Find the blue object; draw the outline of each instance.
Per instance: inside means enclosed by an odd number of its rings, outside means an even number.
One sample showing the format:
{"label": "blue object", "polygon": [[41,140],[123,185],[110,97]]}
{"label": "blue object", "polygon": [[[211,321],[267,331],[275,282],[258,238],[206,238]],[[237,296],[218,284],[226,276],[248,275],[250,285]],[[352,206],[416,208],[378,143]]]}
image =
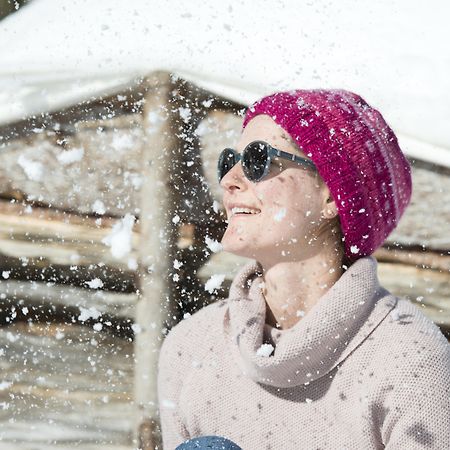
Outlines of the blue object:
{"label": "blue object", "polygon": [[197,449],[205,450],[209,449],[216,450],[243,450],[238,445],[231,441],[223,437],[217,436],[201,436],[188,440],[177,446],[175,450],[193,450]]}

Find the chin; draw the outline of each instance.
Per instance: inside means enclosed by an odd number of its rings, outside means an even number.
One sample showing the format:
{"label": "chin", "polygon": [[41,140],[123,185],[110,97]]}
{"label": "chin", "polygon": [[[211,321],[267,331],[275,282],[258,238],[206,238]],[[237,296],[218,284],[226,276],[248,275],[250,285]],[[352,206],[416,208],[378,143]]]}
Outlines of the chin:
{"label": "chin", "polygon": [[254,245],[250,245],[244,238],[239,238],[233,237],[232,242],[225,237],[221,242],[223,251],[233,254],[237,256],[248,258],[255,258],[255,249]]}
{"label": "chin", "polygon": [[277,248],[273,244],[264,249],[260,248],[260,245],[256,246],[255,243],[250,243],[243,238],[240,240],[236,239],[233,235],[233,238],[229,240],[225,237],[221,242],[223,251],[233,254],[240,257],[257,260],[265,254],[271,254]]}

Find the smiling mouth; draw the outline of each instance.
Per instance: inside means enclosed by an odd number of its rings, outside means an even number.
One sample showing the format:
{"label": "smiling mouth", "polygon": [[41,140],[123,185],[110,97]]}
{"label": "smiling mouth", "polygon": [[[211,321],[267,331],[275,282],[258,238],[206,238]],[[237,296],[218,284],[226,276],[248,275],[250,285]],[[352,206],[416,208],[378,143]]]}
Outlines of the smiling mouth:
{"label": "smiling mouth", "polygon": [[246,217],[255,216],[260,214],[260,212],[258,213],[238,213],[232,214],[230,218],[242,217]]}

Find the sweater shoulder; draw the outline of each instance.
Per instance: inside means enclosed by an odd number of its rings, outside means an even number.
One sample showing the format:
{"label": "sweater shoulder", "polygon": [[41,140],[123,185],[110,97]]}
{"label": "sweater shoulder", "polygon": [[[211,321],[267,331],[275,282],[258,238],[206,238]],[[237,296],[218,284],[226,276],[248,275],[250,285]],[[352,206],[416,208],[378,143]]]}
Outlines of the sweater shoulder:
{"label": "sweater shoulder", "polygon": [[419,337],[421,341],[426,342],[436,348],[449,349],[449,343],[437,325],[414,304],[408,298],[398,297],[397,303],[394,309],[390,312],[388,322],[390,332],[394,337],[398,336],[403,340],[407,342],[416,341]]}
{"label": "sweater shoulder", "polygon": [[201,349],[203,343],[207,341],[207,335],[211,338],[215,335],[219,335],[218,331],[218,327],[222,326],[222,320],[225,309],[224,310],[225,301],[221,300],[210,304],[202,308],[173,326],[165,338],[160,352],[164,354],[170,353],[176,348],[178,352],[182,352],[188,353],[192,356]]}
{"label": "sweater shoulder", "polygon": [[430,319],[415,305],[408,298],[397,297],[397,304],[377,328],[371,337],[372,342],[377,346],[377,352],[394,359],[402,359],[407,363],[412,365],[422,363],[425,361],[435,361],[438,359],[446,364],[450,364],[450,344],[437,325]]}

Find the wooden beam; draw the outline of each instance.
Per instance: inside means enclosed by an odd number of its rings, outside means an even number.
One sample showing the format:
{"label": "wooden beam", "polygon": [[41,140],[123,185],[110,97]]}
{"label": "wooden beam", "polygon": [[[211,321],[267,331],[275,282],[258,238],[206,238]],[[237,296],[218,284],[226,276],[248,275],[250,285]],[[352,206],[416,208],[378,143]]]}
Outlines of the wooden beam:
{"label": "wooden beam", "polygon": [[98,218],[57,211],[48,208],[36,207],[31,208],[27,205],[0,201],[0,271],[6,273],[9,278],[42,281],[47,280],[86,287],[86,282],[95,278],[101,278],[105,289],[129,292],[136,290],[135,269],[131,263],[138,260],[137,251],[139,239],[139,225],[135,224],[131,233],[131,253],[118,258],[112,255],[111,248],[101,241],[112,233],[113,227],[120,219],[106,217]]}
{"label": "wooden beam", "polygon": [[415,248],[411,248],[405,247],[402,249],[391,248],[391,244],[388,242],[375,251],[374,255],[378,261],[394,263],[417,267],[424,269],[429,269],[450,272],[450,256],[449,252],[442,252],[418,250]]}
{"label": "wooden beam", "polygon": [[174,118],[170,101],[174,85],[168,72],[156,72],[147,79],[149,90],[145,98],[144,117],[144,128],[147,134],[144,144],[141,167],[143,179],[141,190],[140,222],[141,230],[141,240],[139,248],[139,273],[140,293],[136,311],[136,324],[140,331],[135,337],[135,372],[134,395],[137,416],[135,429],[138,447],[142,450],[152,450],[160,448],[159,440],[157,388],[157,370],[160,347],[164,336],[163,331],[166,319],[171,319],[172,313],[170,301],[170,284],[168,276],[173,238],[170,189],[170,175],[169,168],[178,144],[174,127]]}
{"label": "wooden beam", "polygon": [[[102,322],[104,316],[108,321],[112,318],[127,319],[131,322],[134,320],[137,297],[135,293],[125,294],[93,289],[85,289],[51,283],[10,280],[2,280],[0,284],[0,317],[2,323],[13,323],[16,318],[25,320],[29,318],[34,319],[36,315],[40,316],[49,314],[66,316],[86,317],[90,314],[92,319],[98,314],[99,321]],[[79,319],[83,322],[87,321]]]}

